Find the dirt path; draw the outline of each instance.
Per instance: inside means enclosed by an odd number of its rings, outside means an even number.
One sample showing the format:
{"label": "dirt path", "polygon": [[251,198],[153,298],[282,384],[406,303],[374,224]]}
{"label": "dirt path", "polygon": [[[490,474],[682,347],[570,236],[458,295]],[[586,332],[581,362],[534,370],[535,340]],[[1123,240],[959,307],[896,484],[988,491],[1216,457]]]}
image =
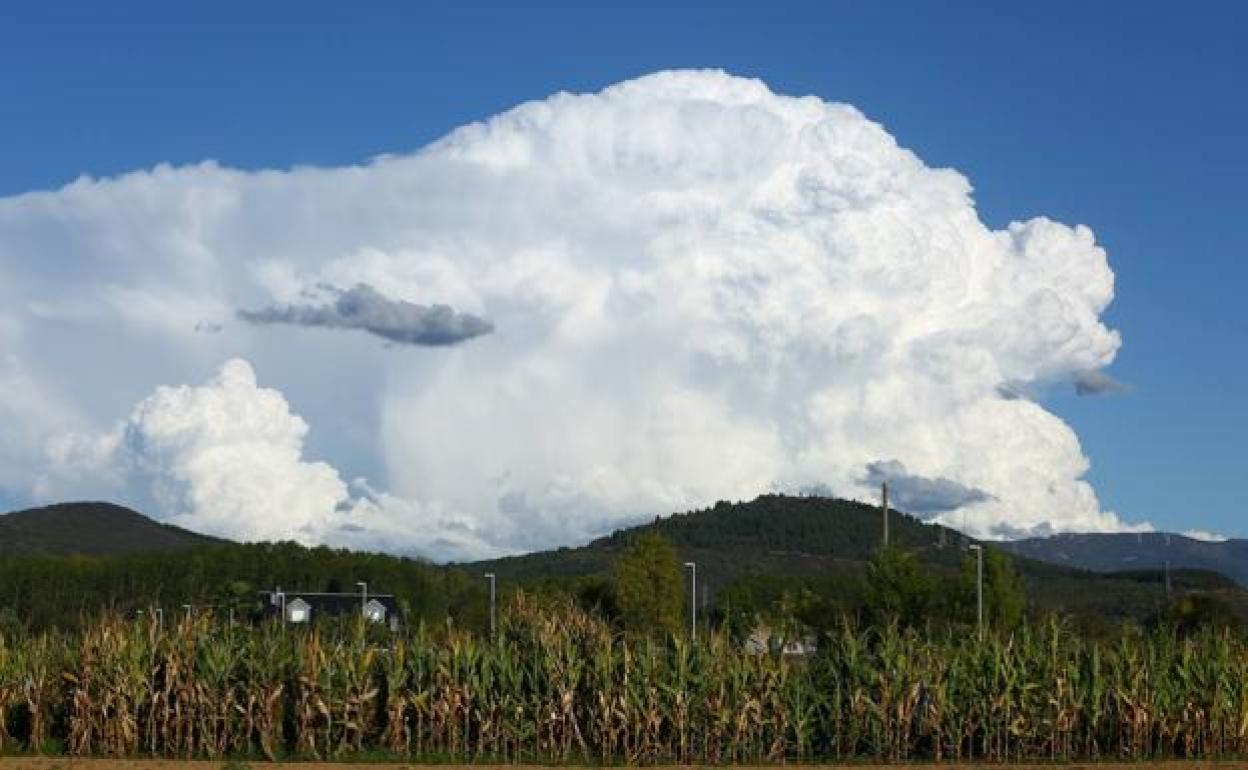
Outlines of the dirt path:
{"label": "dirt path", "polygon": [[[820,770],[904,770],[909,767],[918,770],[1043,770],[1048,767],[1064,770],[1248,770],[1248,761],[1218,761],[1172,761],[1152,763],[1093,763],[998,765],[963,765],[943,763],[879,765],[858,764],[840,765],[787,765],[795,770],[811,766]],[[0,770],[220,770],[225,763],[218,761],[189,761],[158,759],[88,759],[65,757],[2,757],[0,761]],[[253,762],[245,763],[254,770],[551,770],[546,766],[500,765],[426,765],[399,762],[382,764],[311,762],[288,763]],[[777,766],[722,766],[734,770],[777,770]],[[646,768],[646,770],[691,770],[687,766]],[[565,766],[559,770],[576,770],[576,766]]]}

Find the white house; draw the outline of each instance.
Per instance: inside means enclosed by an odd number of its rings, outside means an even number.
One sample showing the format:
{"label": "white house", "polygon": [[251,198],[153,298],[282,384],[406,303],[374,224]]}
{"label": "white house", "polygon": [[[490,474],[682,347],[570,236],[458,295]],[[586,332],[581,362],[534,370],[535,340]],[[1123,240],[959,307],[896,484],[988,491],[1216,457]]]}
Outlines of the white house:
{"label": "white house", "polygon": [[394,596],[389,594],[371,594],[366,597],[360,593],[288,591],[279,588],[260,593],[268,599],[268,614],[284,618],[287,623],[312,623],[314,614],[318,617],[361,615],[368,621],[374,623],[388,623],[392,629],[397,629],[400,622],[400,611]]}
{"label": "white house", "polygon": [[286,621],[290,623],[303,623],[310,622],[312,609],[311,605],[301,598],[295,597],[285,603]]}
{"label": "white house", "polygon": [[368,601],[364,607],[364,616],[368,621],[379,623],[385,622],[388,611],[385,605],[377,599],[373,598]]}
{"label": "white house", "polygon": [[750,654],[765,654],[778,647],[781,654],[802,656],[811,654],[817,651],[817,642],[813,636],[806,636],[798,638],[785,638],[772,630],[768,625],[758,625],[744,642],[744,650]]}

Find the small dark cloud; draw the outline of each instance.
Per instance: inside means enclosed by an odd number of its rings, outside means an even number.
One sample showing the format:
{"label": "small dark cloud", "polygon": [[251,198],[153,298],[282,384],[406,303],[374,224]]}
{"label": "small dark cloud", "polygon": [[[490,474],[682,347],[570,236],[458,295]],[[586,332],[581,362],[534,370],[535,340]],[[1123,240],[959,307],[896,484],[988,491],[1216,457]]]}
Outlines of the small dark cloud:
{"label": "small dark cloud", "polygon": [[195,333],[212,334],[221,332],[224,328],[223,324],[210,321],[201,320],[196,322],[194,329]]}
{"label": "small dark cloud", "polygon": [[275,306],[255,311],[240,310],[237,315],[242,320],[257,324],[279,323],[315,327],[358,329],[396,343],[421,346],[447,346],[457,344],[493,331],[492,321],[471,314],[458,312],[445,305],[437,304],[429,306],[387,298],[369,285],[360,283],[348,290],[325,288],[336,296],[331,303]]}
{"label": "small dark cloud", "polygon": [[923,514],[935,514],[947,512],[967,505],[992,499],[991,495],[982,490],[968,486],[944,477],[931,478],[909,473],[904,465],[896,460],[870,462],[866,467],[865,482],[872,485],[888,484],[890,502],[900,510]]}
{"label": "small dark cloud", "polygon": [[1027,386],[1021,383],[1010,381],[999,383],[996,389],[998,396],[1006,400],[1035,400],[1034,394]]}
{"label": "small dark cloud", "polygon": [[1032,538],[1048,538],[1056,534],[1051,524],[1047,522],[1042,522],[1030,527],[1021,527],[1005,522],[999,522],[991,525],[990,530],[993,539],[1010,540],[1020,540]]}
{"label": "small dark cloud", "polygon": [[1131,391],[1131,386],[1116,379],[1100,370],[1085,370],[1075,374],[1073,381],[1076,394],[1080,396],[1101,395],[1109,395],[1126,393]]}

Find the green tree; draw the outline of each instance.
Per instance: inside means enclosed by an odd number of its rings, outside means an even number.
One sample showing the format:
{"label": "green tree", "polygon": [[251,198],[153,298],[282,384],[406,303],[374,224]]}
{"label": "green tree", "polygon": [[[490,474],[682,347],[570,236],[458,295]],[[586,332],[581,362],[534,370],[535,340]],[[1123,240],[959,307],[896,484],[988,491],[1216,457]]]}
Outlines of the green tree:
{"label": "green tree", "polygon": [[[1026,600],[1021,578],[1011,558],[998,549],[985,547],[984,552],[984,605],[985,625],[989,628],[1008,631],[1017,627],[1023,620]],[[968,551],[962,562],[959,592],[960,616],[969,623],[976,622],[977,604],[976,600],[977,558],[974,552]]]}
{"label": "green tree", "polygon": [[917,626],[927,617],[933,598],[933,582],[914,553],[895,546],[879,548],[868,563],[865,597],[867,615],[876,622],[885,623],[895,620],[903,625]]}
{"label": "green tree", "polygon": [[1236,615],[1231,605],[1223,599],[1215,595],[1207,593],[1195,593],[1180,597],[1168,603],[1148,624],[1154,627],[1172,628],[1183,636],[1189,636],[1205,628],[1242,632],[1243,624]]}
{"label": "green tree", "polygon": [[620,618],[626,630],[640,634],[673,634],[681,631],[683,615],[683,578],[675,550],[662,536],[652,533],[645,533],[636,538],[627,551],[616,563],[614,576],[616,601]]}

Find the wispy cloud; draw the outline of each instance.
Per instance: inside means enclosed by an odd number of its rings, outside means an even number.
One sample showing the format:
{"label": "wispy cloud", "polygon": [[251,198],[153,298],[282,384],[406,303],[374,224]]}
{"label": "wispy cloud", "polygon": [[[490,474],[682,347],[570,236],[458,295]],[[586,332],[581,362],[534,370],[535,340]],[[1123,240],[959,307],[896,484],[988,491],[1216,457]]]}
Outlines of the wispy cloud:
{"label": "wispy cloud", "polygon": [[1192,529],[1181,532],[1181,534],[1188,538],[1205,542],[1217,543],[1226,542],[1230,539],[1227,536],[1209,531],[1196,529]]}
{"label": "wispy cloud", "polygon": [[1119,380],[1100,370],[1085,370],[1075,373],[1073,381],[1076,394],[1080,396],[1105,395],[1121,394],[1131,392],[1132,386]]}

